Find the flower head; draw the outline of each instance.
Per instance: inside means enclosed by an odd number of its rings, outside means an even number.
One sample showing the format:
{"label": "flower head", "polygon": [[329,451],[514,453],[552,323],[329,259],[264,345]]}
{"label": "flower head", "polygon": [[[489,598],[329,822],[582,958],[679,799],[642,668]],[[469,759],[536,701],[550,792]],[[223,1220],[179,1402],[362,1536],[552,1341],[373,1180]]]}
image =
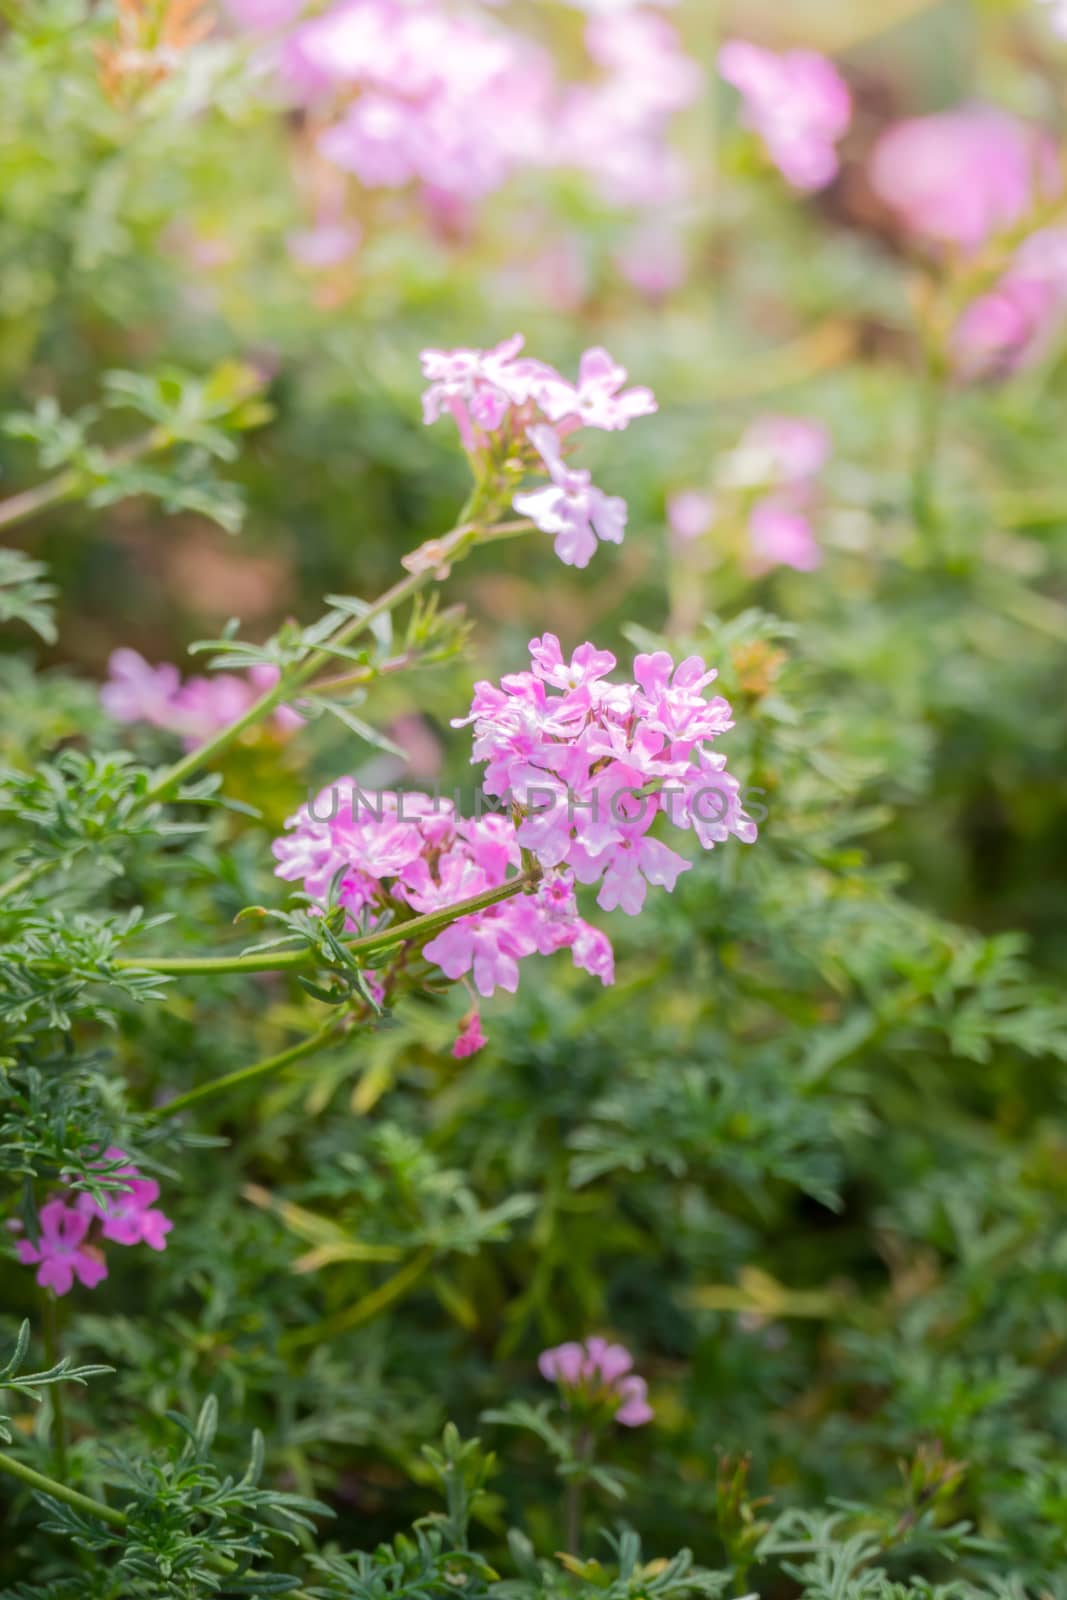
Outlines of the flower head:
{"label": "flower head", "polygon": [[980,248],[991,236],[1023,221],[1041,200],[1055,197],[1063,186],[1054,142],[1041,130],[995,108],[976,106],[910,119],[891,127],[878,141],[870,160],[870,179],[877,194],[893,210],[909,233],[933,243],[955,245],[970,252]]}
{"label": "flower head", "polygon": [[822,189],[836,176],[839,164],[835,146],[848,129],[852,110],[849,90],[833,63],[825,56],[811,50],[790,50],[780,55],[744,40],[729,40],[719,51],[719,71],[742,95],[747,120],[761,138],[771,159],[794,188],[807,191]]}
{"label": "flower head", "polygon": [[27,1265],[37,1264],[36,1280],[42,1287],[51,1288],[58,1297],[69,1293],[75,1280],[88,1288],[93,1288],[107,1277],[107,1266],[100,1252],[84,1243],[91,1221],[80,1209],[68,1206],[62,1198],[54,1198],[42,1206],[39,1213],[39,1237],[36,1245],[28,1239],[17,1240],[16,1249],[19,1261]]}
{"label": "flower head", "polygon": [[557,1383],[570,1407],[587,1412],[607,1411],[616,1421],[627,1427],[641,1426],[652,1420],[654,1413],[647,1400],[647,1385],[644,1379],[632,1373],[633,1359],[627,1348],[598,1337],[591,1337],[581,1343],[569,1342],[542,1352],[538,1359],[539,1371],[546,1380]]}

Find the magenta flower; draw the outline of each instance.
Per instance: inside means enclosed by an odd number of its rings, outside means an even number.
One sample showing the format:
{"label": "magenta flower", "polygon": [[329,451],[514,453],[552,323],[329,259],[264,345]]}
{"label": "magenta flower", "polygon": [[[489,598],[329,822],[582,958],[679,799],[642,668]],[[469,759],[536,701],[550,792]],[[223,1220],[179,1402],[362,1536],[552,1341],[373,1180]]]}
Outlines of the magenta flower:
{"label": "magenta flower", "polygon": [[707,690],[716,675],[696,656],[676,665],[666,651],[636,657],[633,682],[619,684],[606,678],[615,658],[584,644],[566,664],[556,636],[531,640],[531,672],[508,675],[499,686],[478,683],[469,717],[454,720],[456,726],[474,724],[473,760],[486,763],[485,792],[510,798],[525,811],[516,840],[534,854],[547,872],[569,866],[578,882],[599,885],[598,904],[635,914],[642,908],[649,883],[671,890],[690,863],[650,832],[661,818],[680,829],[693,829],[701,846],[708,849],[730,834],[752,843],[757,830],[741,806],[738,785],[726,777],[707,745],[732,725],[731,708],[721,696],[708,697]]}
{"label": "magenta flower", "polygon": [[879,140],[870,159],[870,180],[879,197],[894,211],[907,230],[918,238],[974,252],[995,234],[1021,223],[1039,203],[1056,197],[1063,187],[1055,145],[1047,133],[1000,110],[977,106],[910,119],[892,127]]}
{"label": "magenta flower", "polygon": [[128,1162],[124,1152],[110,1146],[103,1155],[108,1165],[103,1169],[108,1180],[123,1180],[123,1187],[108,1193],[103,1202],[97,1202],[87,1193],[78,1194],[76,1203],[78,1211],[89,1220],[96,1218],[101,1221],[101,1237],[126,1246],[144,1243],[157,1252],[166,1249],[166,1235],[173,1229],[173,1223],[155,1204],[159,1197],[159,1184],[153,1179],[145,1178],[136,1166]]}
{"label": "magenta flower", "polygon": [[476,1053],[483,1048],[487,1041],[482,1031],[480,1014],[476,1007],[469,1012],[463,1020],[458,1034],[451,1051],[452,1056],[457,1059],[464,1059]]}
{"label": "magenta flower", "polygon": [[539,1370],[545,1379],[558,1384],[568,1405],[585,1411],[609,1408],[614,1420],[628,1427],[642,1426],[652,1420],[654,1413],[647,1400],[647,1383],[632,1373],[633,1357],[623,1346],[611,1343],[599,1337],[592,1337],[581,1343],[569,1342],[542,1352],[538,1359]]}
{"label": "magenta flower", "polygon": [[[301,882],[309,895],[324,901],[334,881],[340,879],[339,899],[355,928],[359,917],[372,929],[384,915],[435,912],[505,883],[520,867],[520,846],[511,816],[457,817],[450,801],[411,794],[362,796],[352,779],[341,780],[288,820],[288,833],[273,845],[279,877]],[[571,878],[562,874],[546,879],[535,894],[525,894],[457,919],[426,944],[423,954],[454,981],[471,974],[477,992],[487,998],[499,987],[514,993],[519,980],[519,963],[528,956],[570,949],[574,964],[609,984],[614,978],[610,943],[578,915]],[[476,1023],[461,1038],[475,1049]]]}
{"label": "magenta flower", "polygon": [[[166,662],[153,669],[135,650],[121,647],[109,657],[109,677],[100,690],[101,705],[115,720],[127,723],[140,722],[181,735],[185,749],[194,749],[235,719],[278,680],[278,668],[266,662],[251,666],[246,678],[227,673],[191,677],[183,682],[176,667]],[[272,714],[271,721],[277,734],[286,735],[302,724],[302,718],[288,706],[280,706]]]}
{"label": "magenta flower", "polygon": [[42,1206],[39,1215],[39,1238],[36,1246],[27,1239],[17,1240],[16,1251],[21,1264],[37,1264],[36,1281],[59,1296],[68,1294],[76,1278],[85,1288],[93,1288],[107,1277],[107,1267],[101,1253],[83,1244],[90,1225],[90,1218],[81,1211],[67,1206],[61,1198],[54,1198]]}
{"label": "magenta flower", "polygon": [[971,303],[957,323],[950,341],[955,370],[965,379],[1002,374],[1022,369],[1040,359],[1063,326],[1067,311],[1067,228],[1040,229],[1020,245],[1009,267],[994,288]]}
{"label": "magenta flower", "polygon": [[780,55],[745,40],[730,40],[721,47],[718,60],[720,74],[742,94],[746,120],[761,138],[771,159],[792,186],[803,191],[819,190],[832,181],[840,168],[835,146],[848,130],[852,109],[849,89],[832,61],[811,50],[790,50]]}

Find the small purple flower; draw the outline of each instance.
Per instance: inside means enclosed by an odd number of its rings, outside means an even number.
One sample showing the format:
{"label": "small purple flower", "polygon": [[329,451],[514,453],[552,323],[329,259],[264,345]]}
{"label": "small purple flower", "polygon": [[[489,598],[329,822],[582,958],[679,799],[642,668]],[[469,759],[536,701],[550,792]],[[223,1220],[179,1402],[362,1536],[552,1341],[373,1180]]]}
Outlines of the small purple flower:
{"label": "small purple flower", "polygon": [[67,1206],[61,1198],[54,1198],[42,1206],[39,1215],[39,1239],[36,1245],[27,1239],[20,1239],[16,1245],[18,1259],[24,1265],[37,1265],[36,1280],[42,1287],[51,1288],[58,1297],[71,1291],[75,1279],[87,1288],[93,1288],[107,1277],[107,1267],[101,1253],[83,1244],[90,1225],[90,1218],[83,1211]]}
{"label": "small purple flower", "polygon": [[572,1341],[543,1351],[538,1359],[539,1371],[546,1380],[558,1384],[568,1405],[590,1410],[610,1406],[613,1419],[627,1427],[641,1426],[652,1420],[654,1413],[647,1400],[647,1383],[632,1372],[633,1358],[625,1347],[595,1336],[580,1343]]}
{"label": "small purple flower", "polygon": [[832,61],[811,50],[789,50],[779,55],[745,40],[729,40],[719,52],[719,73],[742,94],[746,119],[761,138],[772,161],[793,187],[806,192],[821,189],[833,180],[840,168],[835,146],[848,129],[852,109],[850,91]]}
{"label": "small purple flower", "polygon": [[165,1249],[167,1236],[174,1224],[155,1204],[159,1197],[159,1184],[153,1179],[145,1178],[137,1167],[129,1163],[124,1152],[114,1147],[108,1147],[104,1158],[109,1165],[116,1162],[124,1163],[105,1172],[108,1179],[123,1179],[124,1187],[111,1192],[99,1203],[86,1193],[81,1193],[76,1200],[77,1209],[87,1220],[100,1219],[102,1238],[126,1246],[144,1243],[157,1252]]}
{"label": "small purple flower", "polygon": [[517,494],[512,501],[516,510],[530,517],[541,530],[553,536],[555,552],[564,564],[585,568],[596,551],[598,541],[622,543],[627,519],[627,505],[620,497],[606,495],[593,484],[588,470],[568,468],[563,460],[558,437],[552,428],[542,425],[530,428],[528,436],[543,460],[551,481],[547,486]]}

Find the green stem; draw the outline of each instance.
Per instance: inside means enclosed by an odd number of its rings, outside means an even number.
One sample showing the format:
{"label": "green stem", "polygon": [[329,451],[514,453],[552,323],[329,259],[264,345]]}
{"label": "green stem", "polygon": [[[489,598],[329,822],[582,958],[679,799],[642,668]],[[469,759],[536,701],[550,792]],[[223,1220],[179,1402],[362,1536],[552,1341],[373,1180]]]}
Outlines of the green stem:
{"label": "green stem", "polygon": [[55,866],[56,863],[50,860],[40,859],[21,870],[0,886],[0,901],[19,892]]}
{"label": "green stem", "polygon": [[[581,1552],[581,1528],[585,1480],[582,1475],[568,1480],[565,1496],[565,1542],[568,1553],[578,1557]],[[584,1428],[578,1435],[574,1454],[583,1465],[588,1466],[592,1462],[595,1441],[591,1432]]]}
{"label": "green stem", "polygon": [[[60,1363],[59,1305],[56,1296],[46,1289],[43,1293],[44,1304],[43,1321],[46,1366],[56,1368]],[[61,1384],[52,1384],[49,1393],[53,1424],[53,1444],[56,1471],[62,1474],[66,1470],[66,1426]]]}
{"label": "green stem", "polygon": [[[475,913],[512,897],[535,883],[539,873],[528,872],[503,884],[445,908],[395,924],[380,932],[345,942],[346,950],[353,955],[367,954],[405,943],[443,928],[461,916]],[[179,976],[197,974],[223,975],[283,970],[302,966],[316,959],[317,952],[310,948],[294,951],[264,951],[229,957],[150,957],[117,960],[111,965],[118,970],[150,971],[163,975]]]}
{"label": "green stem", "polygon": [[459,524],[440,540],[440,561],[399,580],[361,615],[346,620],[322,647],[314,651],[305,659],[282,672],[276,684],[256,700],[243,714],[158,776],[148,789],[147,799],[156,800],[168,797],[194,773],[211,762],[248,729],[258,723],[333,661],[335,651],[348,646],[377,620],[417,593],[435,579],[440,566],[461,560],[479,539],[479,528],[473,519],[482,493],[476,489],[463,509]]}
{"label": "green stem", "polygon": [[935,352],[927,351],[924,357],[924,368],[918,390],[918,409],[916,449],[912,483],[912,513],[917,528],[932,539],[938,538],[940,526],[936,503],[936,475],[941,433],[942,409],[944,389],[942,365]]}
{"label": "green stem", "polygon": [[0,1471],[20,1480],[36,1491],[68,1505],[76,1510],[96,1517],[118,1528],[126,1528],[128,1521],[126,1514],[101,1502],[96,1501],[58,1481],[36,1471],[13,1457],[0,1452]]}
{"label": "green stem", "polygon": [[309,1343],[318,1343],[362,1325],[376,1316],[390,1304],[408,1291],[429,1267],[436,1255],[436,1247],[427,1244],[408,1263],[378,1287],[355,1303],[322,1322],[295,1331],[281,1339],[279,1347],[283,1353],[299,1348]]}
{"label": "green stem", "polygon": [[254,1081],[313,1053],[343,1031],[347,1016],[334,1016],[316,1032],[284,1051],[209,1081],[171,1100],[150,1113],[148,1120],[154,1122],[176,1115],[191,1106],[235,1087]]}
{"label": "green stem", "polygon": [[[27,520],[45,509],[66,499],[77,497],[86,481],[85,474],[74,466],[66,469],[48,482],[0,501],[0,529],[5,529]],[[108,468],[125,465],[167,446],[174,441],[165,429],[157,428],[111,453],[106,460]]]}

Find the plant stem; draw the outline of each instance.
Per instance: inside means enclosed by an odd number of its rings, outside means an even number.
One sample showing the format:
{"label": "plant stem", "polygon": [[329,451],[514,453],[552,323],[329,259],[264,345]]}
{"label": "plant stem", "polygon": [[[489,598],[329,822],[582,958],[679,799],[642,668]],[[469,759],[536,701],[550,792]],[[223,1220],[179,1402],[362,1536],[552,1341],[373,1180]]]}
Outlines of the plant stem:
{"label": "plant stem", "polygon": [[[565,1544],[569,1555],[578,1556],[581,1552],[581,1533],[584,1487],[584,1478],[579,1476],[568,1480],[565,1497]],[[587,1429],[582,1429],[576,1441],[575,1456],[584,1465],[588,1466],[592,1461],[594,1442],[592,1433]]]}
{"label": "plant stem", "polygon": [[939,520],[936,504],[936,474],[941,432],[943,389],[943,374],[940,361],[934,351],[927,350],[924,355],[924,366],[917,393],[918,404],[916,448],[912,482],[912,513],[917,528],[933,540],[939,537]]}
{"label": "plant stem", "polygon": [[375,1289],[352,1305],[319,1323],[297,1330],[282,1338],[279,1348],[285,1352],[327,1339],[366,1323],[407,1292],[429,1267],[436,1255],[436,1247],[427,1244],[408,1263]]}
{"label": "plant stem", "polygon": [[[540,873],[528,872],[505,883],[447,907],[393,925],[381,932],[345,942],[347,951],[354,955],[370,953],[408,942],[444,927],[463,915],[472,914],[508,899],[535,883]],[[182,975],[201,974],[222,975],[282,970],[302,966],[315,959],[316,951],[309,949],[293,951],[263,951],[228,957],[150,957],[117,960],[112,964],[116,970],[150,971],[163,975]]]}
{"label": "plant stem", "polygon": [[166,798],[193,774],[223,752],[246,730],[260,721],[333,661],[335,651],[346,647],[374,623],[435,580],[439,567],[460,560],[479,539],[479,527],[473,519],[482,493],[477,487],[463,509],[459,523],[440,540],[440,559],[400,579],[361,615],[344,621],[323,646],[311,652],[307,658],[283,671],[275,685],[258,698],[243,714],[158,776],[150,786],[147,795],[149,801]]}
{"label": "plant stem", "polygon": [[99,1518],[118,1528],[126,1528],[128,1519],[125,1513],[80,1493],[61,1482],[41,1474],[13,1457],[0,1452],[0,1471],[20,1480],[36,1491],[68,1505],[74,1509]]}
{"label": "plant stem", "polygon": [[[5,529],[24,521],[53,505],[77,495],[86,478],[78,468],[68,468],[49,481],[0,501],[0,529]],[[173,442],[166,429],[157,428],[111,453],[107,459],[108,467],[125,465],[165,447]]]}
{"label": "plant stem", "polygon": [[150,1113],[149,1121],[155,1122],[179,1113],[191,1106],[216,1094],[255,1080],[313,1053],[342,1032],[347,1021],[347,1016],[332,1016],[324,1026],[287,1050],[207,1082],[173,1099]]}
{"label": "plant stem", "polygon": [[[43,1293],[44,1308],[43,1315],[44,1341],[46,1365],[50,1368],[59,1367],[61,1357],[59,1325],[59,1308],[56,1296],[46,1289]],[[62,1474],[66,1470],[66,1426],[61,1384],[51,1384],[49,1393],[53,1426],[53,1445],[56,1471]]]}

